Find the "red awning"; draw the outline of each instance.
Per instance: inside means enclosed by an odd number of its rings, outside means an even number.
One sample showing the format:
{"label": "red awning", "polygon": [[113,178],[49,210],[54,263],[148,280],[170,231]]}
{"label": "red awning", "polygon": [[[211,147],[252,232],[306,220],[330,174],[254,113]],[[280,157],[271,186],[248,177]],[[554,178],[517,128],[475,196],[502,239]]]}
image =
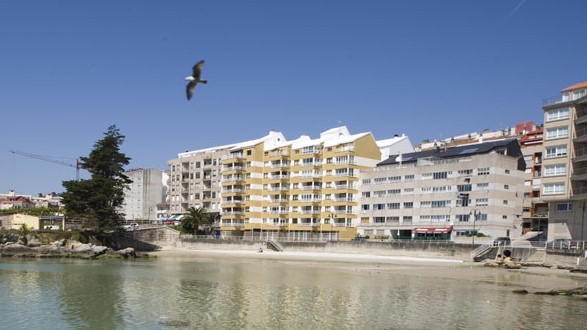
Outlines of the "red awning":
{"label": "red awning", "polygon": [[448,227],[438,228],[433,227],[427,228],[415,228],[411,231],[414,233],[420,233],[437,234],[441,234],[448,233],[452,231],[452,226]]}

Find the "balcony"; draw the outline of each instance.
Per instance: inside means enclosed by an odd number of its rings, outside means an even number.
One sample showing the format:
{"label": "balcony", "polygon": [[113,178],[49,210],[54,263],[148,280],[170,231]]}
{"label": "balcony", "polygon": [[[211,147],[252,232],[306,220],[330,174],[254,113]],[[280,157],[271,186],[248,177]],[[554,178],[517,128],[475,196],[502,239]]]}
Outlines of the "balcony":
{"label": "balcony", "polygon": [[273,168],[281,168],[288,167],[291,165],[287,162],[273,162],[269,164],[268,167]]}
{"label": "balcony", "polygon": [[223,156],[222,159],[223,160],[241,159],[245,158],[242,152],[240,153],[232,153],[228,155]]}
{"label": "balcony", "polygon": [[222,169],[223,172],[234,171],[244,171],[245,169],[245,167],[241,165],[234,165],[232,166],[223,166]]}
{"label": "balcony", "polygon": [[582,128],[576,131],[576,137],[572,140],[575,142],[587,142],[587,128]]}
{"label": "balcony", "polygon": [[581,113],[577,115],[579,116],[578,117],[574,122],[576,125],[581,124],[586,124],[587,122],[587,113]]}
{"label": "balcony", "polygon": [[580,181],[587,180],[587,168],[578,168],[574,170],[571,176],[571,180],[576,181]]}
{"label": "balcony", "polygon": [[567,102],[569,100],[563,100],[563,98],[559,95],[550,97],[547,98],[542,100],[542,106],[548,106],[556,104],[561,103]]}
{"label": "balcony", "polygon": [[272,198],[268,201],[271,203],[285,203],[289,202],[289,200],[284,198]]}
{"label": "balcony", "polygon": [[244,226],[244,221],[242,220],[234,220],[224,219],[219,222],[220,226],[232,226],[237,227]]}
{"label": "balcony", "polygon": [[305,191],[310,190],[320,190],[321,188],[321,186],[301,186],[300,189]]}

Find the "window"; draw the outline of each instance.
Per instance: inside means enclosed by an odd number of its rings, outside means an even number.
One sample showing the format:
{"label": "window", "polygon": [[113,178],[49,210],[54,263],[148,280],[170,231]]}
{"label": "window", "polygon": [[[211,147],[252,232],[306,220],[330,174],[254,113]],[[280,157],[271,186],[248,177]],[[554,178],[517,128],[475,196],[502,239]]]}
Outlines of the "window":
{"label": "window", "polygon": [[389,216],[391,217],[386,217],[386,222],[399,222],[399,216]]}
{"label": "window", "polygon": [[362,204],[362,210],[364,211],[368,211],[370,208],[369,204]]}
{"label": "window", "polygon": [[461,222],[468,222],[469,220],[470,215],[468,214],[460,214],[456,215],[456,221]]}
{"label": "window", "polygon": [[382,191],[374,191],[373,194],[374,197],[384,197],[386,195],[386,191],[384,190],[380,190]]}
{"label": "window", "polygon": [[387,208],[390,209],[400,209],[400,203],[387,203]]}
{"label": "window", "polygon": [[390,189],[392,190],[387,190],[387,194],[390,195],[397,195],[401,194],[401,189]]}
{"label": "window", "polygon": [[375,184],[380,184],[385,183],[387,182],[387,178],[385,177],[381,177],[383,178],[375,178],[374,181]]}
{"label": "window", "polygon": [[366,191],[362,192],[362,197],[367,198],[371,197],[370,196],[370,192],[369,191]]}
{"label": "window", "polygon": [[546,158],[562,157],[567,156],[567,146],[554,146],[552,147],[547,147],[546,150]]}
{"label": "window", "polygon": [[446,179],[448,176],[448,172],[435,172],[437,173],[433,173],[433,179]]}
{"label": "window", "polygon": [[415,176],[413,175],[405,175],[404,178],[405,181],[413,181],[415,178]]}
{"label": "window", "polygon": [[507,185],[504,185],[504,189],[507,190],[509,190],[509,185],[505,184]]}
{"label": "window", "polygon": [[433,208],[437,208],[450,207],[450,201],[443,200],[441,201],[432,201],[431,206]]}
{"label": "window", "polygon": [[561,194],[565,192],[565,185],[562,181],[558,183],[545,183],[543,189],[543,193],[544,195],[553,194]]}
{"label": "window", "polygon": [[489,183],[478,183],[477,185],[477,189],[485,189],[489,188]]}
{"label": "window", "polygon": [[404,188],[404,194],[409,195],[413,195],[414,193],[414,188]]}
{"label": "window", "polygon": [[556,109],[550,110],[546,112],[546,122],[551,121],[570,118],[569,117],[569,112],[570,114],[569,108],[563,108],[559,109]]}
{"label": "window", "polygon": [[474,172],[473,171],[472,169],[467,169],[463,170],[458,170],[458,174],[461,175],[470,175]]}
{"label": "window", "polygon": [[566,171],[566,165],[564,164],[555,164],[553,165],[548,165],[544,167],[544,176],[548,176],[565,175]]}
{"label": "window", "polygon": [[508,204],[508,200],[503,200],[503,204],[506,205]]}
{"label": "window", "polygon": [[472,185],[470,184],[467,184],[463,185],[457,185],[457,188],[458,192],[470,192],[472,189]]}
{"label": "window", "polygon": [[381,210],[385,209],[385,204],[381,204],[383,203],[379,204],[373,204],[373,210]]}
{"label": "window", "polygon": [[572,211],[572,204],[570,203],[557,203],[556,206],[556,211]]}
{"label": "window", "polygon": [[546,138],[547,140],[551,139],[564,138],[568,136],[568,127],[566,126],[560,126],[562,127],[558,127],[548,128],[546,131]]}
{"label": "window", "polygon": [[431,206],[431,201],[423,201],[421,202],[420,203],[420,207],[423,208],[430,208]]}
{"label": "window", "polygon": [[476,199],[476,206],[487,206],[488,204],[488,199],[486,198],[478,198],[480,199]]}
{"label": "window", "polygon": [[401,180],[401,176],[391,176],[393,177],[389,177],[389,181],[392,182],[400,182]]}
{"label": "window", "polygon": [[373,222],[376,223],[385,223],[385,217],[373,217]]}
{"label": "window", "polygon": [[487,168],[478,168],[477,170],[477,174],[480,175],[486,175],[490,174],[490,170],[487,166]]}
{"label": "window", "polygon": [[436,186],[438,187],[433,187],[433,192],[442,192],[451,191],[451,187],[449,186]]}
{"label": "window", "polygon": [[365,185],[367,185],[371,183],[371,179],[363,179],[362,183]]}
{"label": "window", "polygon": [[403,205],[404,208],[407,209],[412,209],[413,207],[413,202],[404,202]]}

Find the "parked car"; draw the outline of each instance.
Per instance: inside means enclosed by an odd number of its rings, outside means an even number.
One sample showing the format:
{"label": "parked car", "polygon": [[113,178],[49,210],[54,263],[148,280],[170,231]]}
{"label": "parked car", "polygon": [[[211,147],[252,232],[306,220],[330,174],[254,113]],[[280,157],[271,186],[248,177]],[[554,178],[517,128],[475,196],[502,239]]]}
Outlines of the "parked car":
{"label": "parked car", "polygon": [[127,224],[123,226],[123,230],[124,229],[128,231],[129,230],[133,230],[138,228],[140,226],[136,223],[130,223],[132,224]]}
{"label": "parked car", "polygon": [[510,237],[497,237],[493,242],[493,246],[508,246],[511,244],[511,240]]}

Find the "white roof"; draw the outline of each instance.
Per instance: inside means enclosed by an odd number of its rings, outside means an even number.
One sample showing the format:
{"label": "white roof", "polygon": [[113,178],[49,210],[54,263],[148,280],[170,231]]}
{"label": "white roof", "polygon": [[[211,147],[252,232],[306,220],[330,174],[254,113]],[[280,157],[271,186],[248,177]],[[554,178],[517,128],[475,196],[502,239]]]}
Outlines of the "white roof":
{"label": "white roof", "polygon": [[237,150],[249,147],[251,147],[263,142],[265,143],[264,150],[269,150],[274,149],[276,145],[283,143],[287,141],[281,132],[270,131],[268,135],[258,139],[247,141],[239,143],[232,147],[230,150]]}
{"label": "white roof", "polygon": [[408,137],[404,134],[400,135],[402,136],[395,136],[391,138],[382,140],[376,141],[377,146],[380,148],[390,146],[395,144],[407,138]]}

